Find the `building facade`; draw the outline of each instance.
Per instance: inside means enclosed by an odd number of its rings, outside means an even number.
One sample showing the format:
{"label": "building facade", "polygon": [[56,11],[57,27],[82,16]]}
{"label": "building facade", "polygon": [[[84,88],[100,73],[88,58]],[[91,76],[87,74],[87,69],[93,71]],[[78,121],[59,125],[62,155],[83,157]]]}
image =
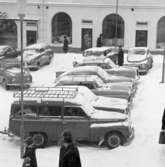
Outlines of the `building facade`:
{"label": "building facade", "polygon": [[[59,51],[62,46],[64,35],[68,39],[70,48],[76,51],[80,51],[90,47],[96,46],[96,42],[99,35],[103,34],[103,45],[110,46],[116,46],[121,45],[127,49],[134,46],[148,46],[153,50],[161,48],[165,43],[165,0],[94,0],[27,0],[26,3],[25,16],[23,26],[23,41],[24,47],[35,42],[43,42],[52,43]],[[17,0],[0,0],[0,44],[9,44],[19,48],[20,44],[20,24],[18,16]]]}

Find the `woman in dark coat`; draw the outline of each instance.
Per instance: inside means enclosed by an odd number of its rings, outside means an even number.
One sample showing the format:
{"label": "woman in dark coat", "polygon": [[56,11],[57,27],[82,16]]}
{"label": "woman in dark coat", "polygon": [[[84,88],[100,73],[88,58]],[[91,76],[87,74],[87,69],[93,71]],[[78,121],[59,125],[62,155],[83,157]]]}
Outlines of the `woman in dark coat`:
{"label": "woman in dark coat", "polygon": [[95,46],[100,47],[102,46],[102,35],[101,33],[97,39],[97,45]]}
{"label": "woman in dark coat", "polygon": [[162,128],[160,129],[165,130],[165,108],[163,113],[162,120]]}
{"label": "woman in dark coat", "polygon": [[33,140],[32,137],[28,137],[30,138],[26,139],[25,144],[26,142],[25,154],[24,152],[23,159],[24,157],[26,160],[27,156],[30,160],[30,167],[37,167],[36,152],[36,148],[34,142],[33,144]]}
{"label": "woman in dark coat", "polygon": [[72,136],[70,132],[69,131],[65,131],[63,134],[63,141],[60,149],[59,166],[60,167],[81,167],[81,163],[79,153],[77,146],[73,143],[72,138]]}
{"label": "woman in dark coat", "polygon": [[119,46],[118,59],[118,65],[121,66],[123,65],[124,59],[124,53],[121,46]]}
{"label": "woman in dark coat", "polygon": [[66,36],[64,36],[63,49],[64,53],[67,53],[68,51],[68,40]]}

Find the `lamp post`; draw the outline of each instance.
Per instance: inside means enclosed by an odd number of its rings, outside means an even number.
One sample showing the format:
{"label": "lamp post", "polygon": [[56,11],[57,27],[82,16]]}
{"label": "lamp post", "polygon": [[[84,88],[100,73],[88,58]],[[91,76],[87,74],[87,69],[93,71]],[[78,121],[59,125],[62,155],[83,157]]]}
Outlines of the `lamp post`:
{"label": "lamp post", "polygon": [[20,129],[21,143],[20,154],[21,158],[23,157],[24,143],[24,119],[23,112],[24,108],[23,95],[24,81],[23,66],[23,23],[25,15],[25,8],[26,0],[17,0],[18,11],[18,15],[20,23],[20,42],[21,58],[21,100],[20,98],[21,102],[21,124]]}
{"label": "lamp post", "polygon": [[162,79],[161,83],[164,83],[165,81],[164,82],[165,78],[165,75],[164,77],[165,73],[165,47],[164,45],[163,52],[163,59],[162,72]]}

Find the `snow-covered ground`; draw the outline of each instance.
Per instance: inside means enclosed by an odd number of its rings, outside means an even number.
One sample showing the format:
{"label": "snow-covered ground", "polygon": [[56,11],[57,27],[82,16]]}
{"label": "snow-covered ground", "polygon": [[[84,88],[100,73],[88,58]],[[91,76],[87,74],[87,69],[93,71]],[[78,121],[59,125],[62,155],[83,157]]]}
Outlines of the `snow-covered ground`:
{"label": "snow-covered ground", "polygon": [[[165,145],[158,145],[159,130],[160,132],[162,114],[165,106],[165,84],[160,83],[161,79],[162,61],[162,55],[154,55],[154,66],[147,75],[141,76],[138,87],[138,90],[134,100],[134,103],[132,111],[132,121],[135,127],[135,137],[131,144],[127,146],[119,147],[110,151],[106,148],[101,148],[94,146],[81,146],[79,147],[82,164],[83,167],[105,167],[109,166],[118,167],[164,167],[165,161]],[[34,82],[33,85],[37,86],[52,85],[54,81],[55,77],[55,71],[60,70],[68,69],[72,67],[72,61],[76,58],[81,56],[77,54],[55,54],[54,58],[50,65],[44,67],[38,71],[32,72]],[[0,167],[17,167],[22,165],[22,159],[20,159],[20,140],[16,137],[12,138],[5,135],[0,135]],[[59,151],[59,146],[53,146],[43,149],[37,149],[37,155],[38,167],[58,167]],[[5,126],[8,127],[8,122],[10,110],[10,104],[13,99],[12,95],[12,91],[6,91],[0,86],[0,130],[4,128]]]}

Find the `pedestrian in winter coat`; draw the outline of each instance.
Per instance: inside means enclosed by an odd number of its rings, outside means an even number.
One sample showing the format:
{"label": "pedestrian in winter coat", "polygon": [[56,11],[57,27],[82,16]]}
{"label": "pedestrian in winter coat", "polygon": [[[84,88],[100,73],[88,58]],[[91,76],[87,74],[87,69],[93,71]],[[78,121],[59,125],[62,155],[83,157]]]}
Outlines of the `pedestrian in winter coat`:
{"label": "pedestrian in winter coat", "polygon": [[25,141],[26,145],[25,150],[25,154],[24,152],[23,158],[27,159],[25,158],[29,157],[30,159],[30,167],[37,167],[36,152],[36,147],[34,143],[33,144],[33,140],[32,137],[28,137]]}
{"label": "pedestrian in winter coat", "polygon": [[69,52],[68,51],[68,40],[66,36],[64,36],[63,47],[64,54],[65,53]]}
{"label": "pedestrian in winter coat", "polygon": [[165,108],[163,113],[162,120],[162,128],[160,129],[165,130]]}
{"label": "pedestrian in winter coat", "polygon": [[72,138],[72,136],[70,132],[69,131],[65,131],[63,134],[63,140],[60,150],[59,163],[59,167],[81,167],[81,163],[79,153],[77,146],[73,143]]}
{"label": "pedestrian in winter coat", "polygon": [[119,46],[118,59],[118,65],[121,66],[123,65],[124,61],[124,54],[123,50],[121,46]]}
{"label": "pedestrian in winter coat", "polygon": [[102,35],[101,33],[97,39],[97,47],[101,47],[102,45]]}

